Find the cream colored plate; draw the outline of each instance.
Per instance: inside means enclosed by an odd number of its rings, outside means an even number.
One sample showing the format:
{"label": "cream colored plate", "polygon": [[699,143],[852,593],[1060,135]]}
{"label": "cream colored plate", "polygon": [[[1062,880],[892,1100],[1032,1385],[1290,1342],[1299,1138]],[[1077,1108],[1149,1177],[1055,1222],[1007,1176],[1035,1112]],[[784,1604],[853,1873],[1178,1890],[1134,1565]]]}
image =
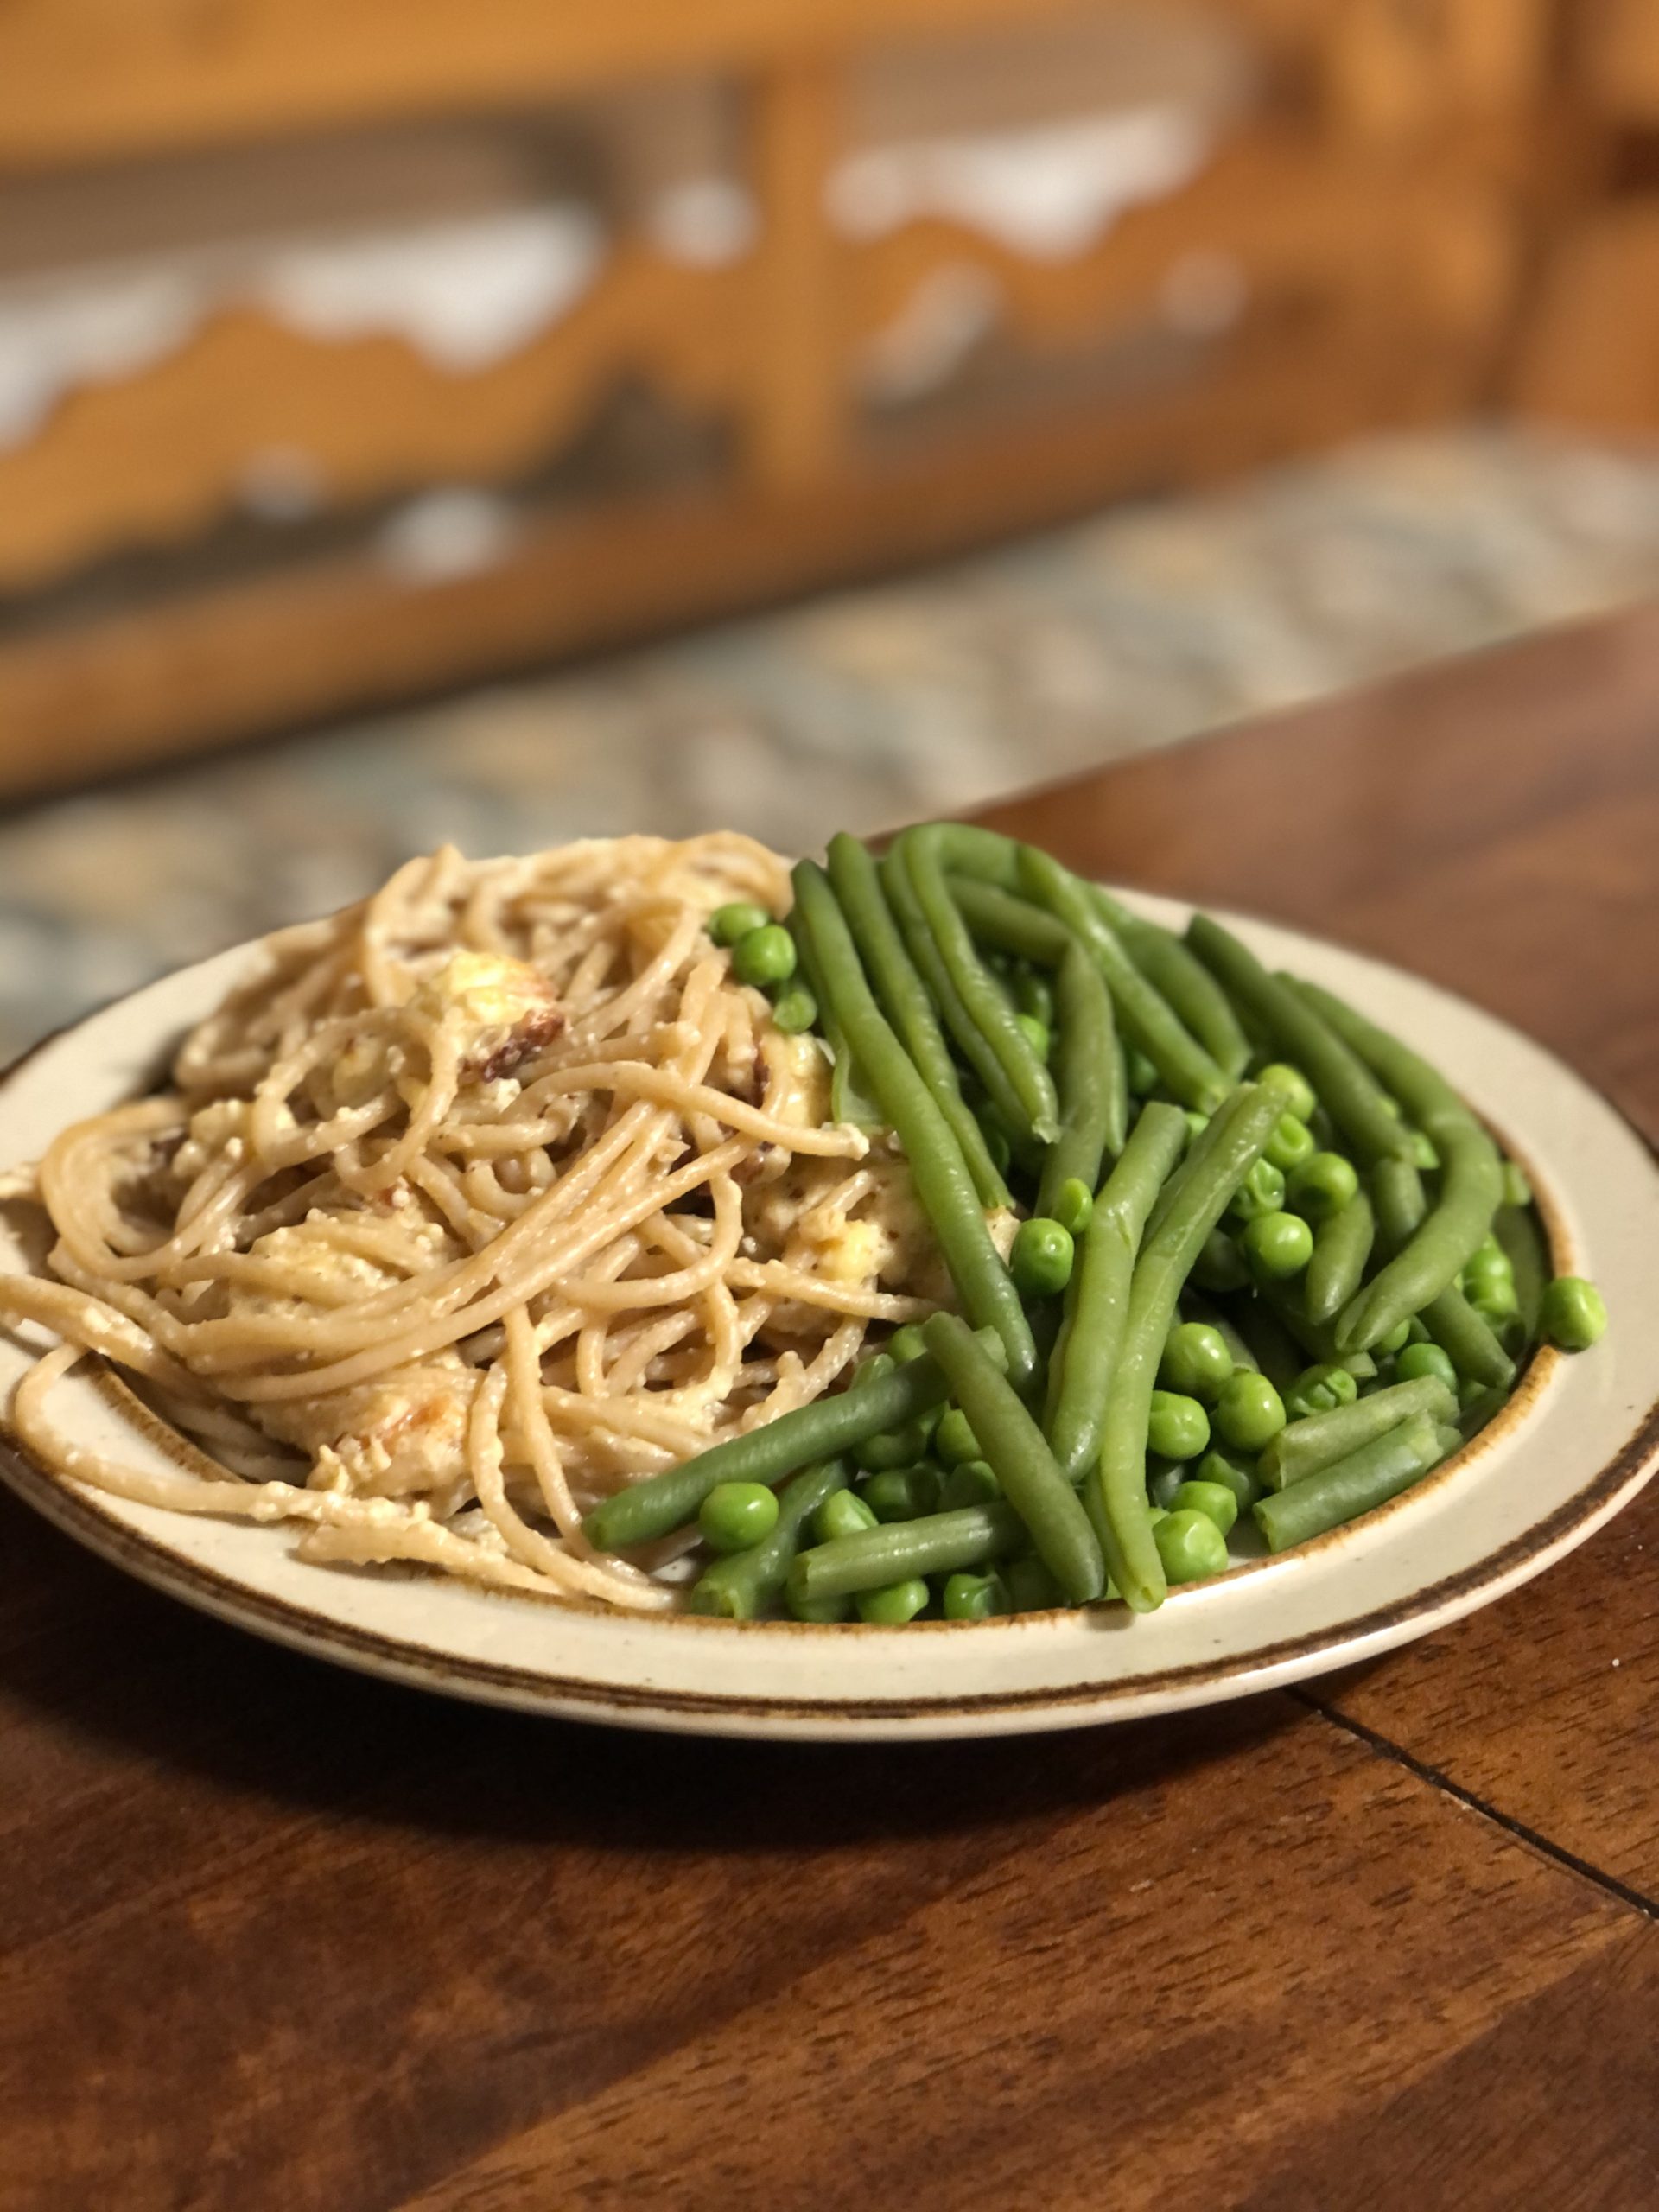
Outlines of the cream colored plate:
{"label": "cream colored plate", "polygon": [[[223,1618],[321,1656],[433,1690],[591,1720],[735,1735],[840,1738],[997,1734],[1145,1715],[1237,1696],[1378,1653],[1498,1598],[1582,1541],[1638,1490],[1659,1458],[1659,1171],[1638,1138],[1604,1100],[1543,1050],[1491,1017],[1413,977],[1283,929],[1241,921],[1239,929],[1265,958],[1326,982],[1426,1052],[1503,1135],[1540,1189],[1559,1268],[1594,1276],[1613,1317],[1602,1344],[1575,1360],[1541,1353],[1503,1416],[1475,1446],[1382,1511],[1279,1560],[1249,1560],[1217,1581],[1177,1592],[1156,1616],[1134,1620],[1120,1607],[978,1624],[920,1624],[900,1630],[627,1618],[467,1589],[391,1569],[346,1570],[300,1563],[290,1529],[170,1515],[54,1480],[12,1449],[0,1448],[0,1472],[19,1494],[79,1541],[147,1581]],[[48,1041],[0,1081],[0,1166],[35,1157],[65,1122],[112,1105],[152,1079],[181,1030],[213,1007],[255,957],[245,946],[162,980]],[[149,1460],[158,1454],[90,1376],[61,1385],[58,1417],[94,1448]],[[7,1394],[30,1354],[0,1335],[0,1390]],[[13,1225],[0,1218],[0,1267],[22,1265]],[[1181,909],[1133,893],[1135,905],[1179,923]]]}

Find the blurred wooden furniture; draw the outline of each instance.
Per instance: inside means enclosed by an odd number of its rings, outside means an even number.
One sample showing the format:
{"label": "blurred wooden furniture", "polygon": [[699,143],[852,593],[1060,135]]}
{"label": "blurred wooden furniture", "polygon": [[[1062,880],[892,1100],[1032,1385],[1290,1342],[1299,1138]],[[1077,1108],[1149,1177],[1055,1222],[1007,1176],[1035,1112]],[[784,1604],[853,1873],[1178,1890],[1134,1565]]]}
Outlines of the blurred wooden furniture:
{"label": "blurred wooden furniture", "polygon": [[[607,1732],[424,1699],[261,1644],[126,1581],[0,1495],[0,2078],[7,2084],[0,2212],[516,2212],[531,2206],[755,2212],[1000,2204],[1047,2212],[1559,2208],[1625,2212],[1652,2205],[1659,2147],[1659,1482],[1581,1549],[1506,1600],[1360,1671],[1168,1721],[982,1744],[782,1746]],[[1527,1024],[1659,1135],[1659,1017],[1649,951],[1659,931],[1659,609],[1553,636],[1114,769],[999,810],[1082,868],[1281,917],[1414,965]]]}
{"label": "blurred wooden furniture", "polygon": [[[968,223],[928,216],[853,237],[826,215],[856,73],[878,51],[1134,12],[1117,0],[616,0],[607,8],[530,0],[16,0],[0,13],[0,177],[27,180],[429,114],[515,116],[680,71],[741,89],[744,184],[759,212],[757,243],[716,264],[677,263],[637,228],[613,234],[602,267],[568,314],[499,362],[460,374],[393,335],[319,339],[246,303],[224,306],[161,359],[68,392],[33,435],[0,453],[0,789],[16,789],[311,715],[354,708],[925,556],[1132,493],[1191,480],[1380,423],[1440,417],[1490,394],[1518,298],[1531,126],[1546,93],[1552,24],[1544,1],[1214,0],[1196,13],[1151,0],[1145,18],[1212,22],[1247,53],[1256,92],[1179,184],[1130,207],[1074,252],[1033,256]],[[941,283],[980,288],[1017,371],[906,406],[874,404],[861,378],[871,349]],[[696,467],[591,493],[524,493],[620,387],[643,384],[711,436]],[[397,500],[457,485],[510,498],[499,542],[439,574],[388,560],[377,532]],[[220,558],[251,470],[272,454],[302,461],[328,529]]]}

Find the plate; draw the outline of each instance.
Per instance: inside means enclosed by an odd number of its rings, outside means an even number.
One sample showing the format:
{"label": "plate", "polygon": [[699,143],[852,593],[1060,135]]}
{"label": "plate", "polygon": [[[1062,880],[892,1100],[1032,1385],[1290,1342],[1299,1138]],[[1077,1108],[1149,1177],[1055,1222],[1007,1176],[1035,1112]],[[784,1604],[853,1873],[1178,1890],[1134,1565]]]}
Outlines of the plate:
{"label": "plate", "polygon": [[[1156,1615],[1133,1619],[1122,1607],[893,1629],[634,1617],[474,1590],[397,1569],[343,1569],[300,1562],[292,1529],[172,1515],[55,1479],[10,1442],[0,1447],[0,1475],[48,1519],[121,1568],[217,1617],[328,1660],[424,1688],[529,1710],[623,1726],[757,1737],[840,1738],[997,1735],[1146,1716],[1240,1696],[1376,1655],[1501,1597],[1584,1541],[1638,1491],[1659,1459],[1659,1165],[1613,1108],[1559,1061],[1505,1024],[1426,982],[1319,940],[1243,918],[1229,918],[1263,958],[1324,982],[1427,1053],[1489,1121],[1533,1178],[1558,1271],[1589,1274],[1605,1291],[1611,1325],[1594,1352],[1575,1359],[1541,1351],[1503,1415],[1469,1447],[1388,1507],[1297,1552],[1242,1563],[1215,1580],[1175,1592]],[[208,1012],[257,960],[251,944],[163,979],[47,1041],[0,1079],[0,1167],[33,1158],[66,1122],[111,1106],[154,1079],[182,1030]],[[80,1370],[59,1388],[56,1415],[79,1442],[165,1465],[122,1391]],[[0,1334],[0,1403],[34,1353]],[[0,1268],[24,1266],[15,1209],[0,1209]],[[1179,925],[1184,908],[1133,893],[1136,906]]]}

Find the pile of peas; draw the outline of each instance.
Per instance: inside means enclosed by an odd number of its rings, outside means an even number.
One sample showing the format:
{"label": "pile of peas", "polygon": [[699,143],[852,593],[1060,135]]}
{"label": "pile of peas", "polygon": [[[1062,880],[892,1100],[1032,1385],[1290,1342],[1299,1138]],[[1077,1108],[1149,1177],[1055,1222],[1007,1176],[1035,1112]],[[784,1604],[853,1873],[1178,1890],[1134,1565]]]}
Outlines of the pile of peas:
{"label": "pile of peas", "polygon": [[709,925],[741,981],[771,992],[779,1027],[825,1030],[847,1090],[899,1136],[961,1307],[897,1331],[861,1361],[849,1388],[618,1494],[587,1520],[600,1549],[625,1549],[695,1522],[712,1561],[691,1592],[692,1610],[741,1618],[782,1611],[808,1623],[963,1621],[1112,1597],[1148,1611],[1170,1587],[1224,1573],[1238,1554],[1287,1549],[1373,1509],[1421,1478],[1493,1416],[1535,1344],[1587,1350],[1607,1326],[1602,1299],[1584,1278],[1551,1277],[1528,1182],[1429,1064],[1325,992],[1267,972],[1242,944],[1201,914],[1181,940],[1132,915],[1034,850],[977,830],[936,823],[905,834],[882,862],[849,838],[832,840],[829,874],[803,862],[788,927],[746,902],[721,908]]}
{"label": "pile of peas", "polygon": [[789,931],[757,904],[734,900],[716,910],[709,921],[709,933],[715,944],[731,950],[733,973],[740,982],[765,991],[772,1000],[772,1018],[778,1028],[792,1034],[812,1030],[818,1020],[818,1007],[811,991],[797,978],[798,957],[796,944]]}

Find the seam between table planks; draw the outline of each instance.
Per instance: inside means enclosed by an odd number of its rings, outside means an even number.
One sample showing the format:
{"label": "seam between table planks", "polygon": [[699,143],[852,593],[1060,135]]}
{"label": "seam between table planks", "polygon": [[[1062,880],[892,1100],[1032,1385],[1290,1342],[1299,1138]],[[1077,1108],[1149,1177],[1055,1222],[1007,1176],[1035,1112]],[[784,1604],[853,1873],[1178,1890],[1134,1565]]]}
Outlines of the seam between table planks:
{"label": "seam between table planks", "polygon": [[1376,1756],[1399,1766],[1558,1866],[1592,1884],[1608,1897],[1632,1910],[1649,1923],[1659,1924],[1659,1901],[1585,1859],[1452,1779],[1445,1771],[1418,1758],[1385,1735],[1324,1703],[1311,1690],[1293,1687],[1284,1693],[1296,1703],[1370,1749]]}

